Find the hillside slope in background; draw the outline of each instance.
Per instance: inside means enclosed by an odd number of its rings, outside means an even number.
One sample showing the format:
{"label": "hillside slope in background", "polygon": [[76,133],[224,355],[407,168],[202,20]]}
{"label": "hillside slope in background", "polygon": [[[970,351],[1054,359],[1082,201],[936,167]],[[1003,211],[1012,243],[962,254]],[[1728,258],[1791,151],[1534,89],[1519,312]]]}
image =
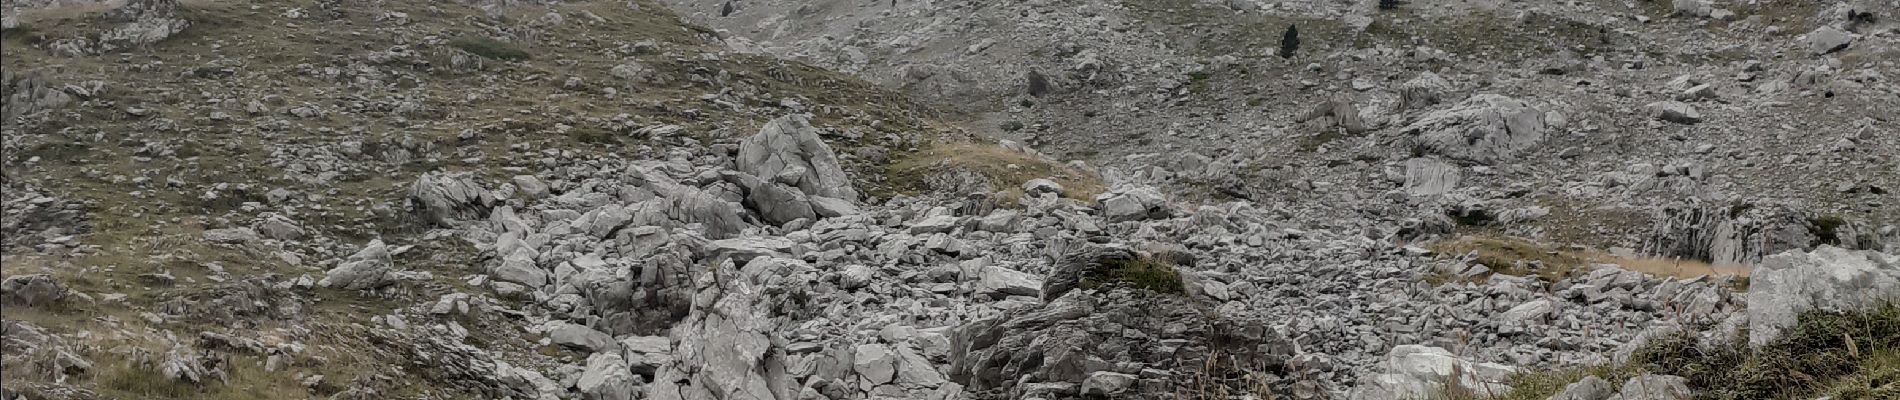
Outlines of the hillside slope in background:
{"label": "hillside slope in background", "polygon": [[1886,399],[1900,393],[1900,237],[1899,4],[1893,0],[1793,1],[1350,2],[1221,0],[831,1],[4,0],[0,68],[0,399],[933,399]]}

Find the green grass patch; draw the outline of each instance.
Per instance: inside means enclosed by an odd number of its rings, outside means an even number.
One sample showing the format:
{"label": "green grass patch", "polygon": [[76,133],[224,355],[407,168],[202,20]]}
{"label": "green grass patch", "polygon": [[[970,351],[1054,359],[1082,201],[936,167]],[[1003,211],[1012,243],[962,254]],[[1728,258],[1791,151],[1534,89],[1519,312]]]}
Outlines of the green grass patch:
{"label": "green grass patch", "polygon": [[1138,288],[1158,293],[1171,294],[1181,294],[1185,292],[1181,277],[1172,265],[1150,258],[1143,257],[1130,260],[1107,260],[1083,276],[1079,287],[1086,289],[1094,289],[1100,287],[1117,285]]}
{"label": "green grass patch", "polygon": [[476,36],[464,36],[452,40],[447,43],[451,46],[485,58],[508,61],[526,60],[530,58],[530,54],[518,46],[486,37]]}

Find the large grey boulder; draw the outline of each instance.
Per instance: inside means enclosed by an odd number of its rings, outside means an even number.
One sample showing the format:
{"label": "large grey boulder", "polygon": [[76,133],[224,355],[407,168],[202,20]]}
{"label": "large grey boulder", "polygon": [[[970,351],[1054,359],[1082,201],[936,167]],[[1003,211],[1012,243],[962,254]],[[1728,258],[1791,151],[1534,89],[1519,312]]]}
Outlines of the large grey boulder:
{"label": "large grey boulder", "polygon": [[379,239],[371,242],[362,249],[350,256],[336,267],[327,271],[324,278],[317,283],[320,287],[335,287],[354,290],[373,289],[382,287],[394,282],[392,274],[393,262],[387,246]]}
{"label": "large grey boulder", "polygon": [[426,220],[439,226],[450,227],[464,220],[479,219],[489,215],[489,210],[497,201],[496,196],[465,174],[430,173],[423,175],[411,185],[409,196],[415,208]]}
{"label": "large grey boulder", "polygon": [[1152,187],[1143,186],[1128,188],[1118,188],[1110,192],[1101,194],[1096,197],[1098,205],[1110,222],[1135,221],[1139,220],[1165,218],[1169,217],[1173,214],[1165,196],[1158,190]]}
{"label": "large grey boulder", "polygon": [[1752,346],[1764,345],[1776,339],[1782,331],[1795,325],[1799,314],[1813,310],[1832,312],[1847,312],[1860,310],[1900,294],[1900,256],[1873,251],[1851,251],[1824,244],[1810,252],[1789,251],[1764,258],[1751,272],[1746,307],[1748,318],[1748,343]]}
{"label": "large grey boulder", "polygon": [[491,272],[495,279],[499,281],[516,283],[534,289],[547,285],[549,278],[548,273],[537,265],[531,250],[523,248],[515,251],[504,258]]}
{"label": "large grey boulder", "polygon": [[1646,254],[1708,260],[1717,266],[1757,264],[1763,257],[1785,251],[1805,249],[1818,239],[1808,228],[1808,222],[1798,213],[1778,207],[1759,207],[1736,214],[1728,204],[1705,204],[1698,200],[1691,199],[1656,208],[1650,235],[1641,249]]}
{"label": "large grey boulder", "polygon": [[1847,32],[1833,26],[1822,26],[1804,37],[1804,43],[1810,53],[1817,55],[1831,53],[1846,48],[1852,41],[1852,36]]}
{"label": "large grey boulder", "polygon": [[998,266],[986,266],[980,272],[977,293],[996,297],[1017,296],[1036,296],[1042,287],[1042,280],[1035,275]]}
{"label": "large grey boulder", "polygon": [[612,353],[595,353],[589,357],[584,371],[576,382],[575,387],[580,392],[582,400],[631,400],[635,398],[636,390],[642,379],[632,374],[626,362],[620,355]]}
{"label": "large grey boulder", "polygon": [[548,332],[548,336],[551,343],[568,348],[591,353],[612,353],[616,348],[616,343],[612,337],[607,334],[583,325],[570,323],[560,323]]}
{"label": "large grey boulder", "polygon": [[1415,158],[1405,161],[1405,178],[1404,187],[1407,193],[1416,196],[1428,196],[1443,195],[1457,188],[1462,176],[1460,168],[1454,165],[1432,158]]}
{"label": "large grey boulder", "polygon": [[69,292],[66,288],[50,275],[40,274],[10,276],[0,283],[0,305],[31,308],[54,304],[59,302],[68,296]]}
{"label": "large grey boulder", "polygon": [[1568,385],[1560,392],[1547,400],[1605,400],[1614,395],[1614,388],[1611,383],[1595,376],[1588,376]]}
{"label": "large grey boulder", "polygon": [[1133,375],[1108,371],[1099,371],[1091,374],[1084,380],[1081,386],[1081,395],[1086,396],[1109,396],[1118,395],[1130,389],[1138,379]]}
{"label": "large grey boulder", "polygon": [[1312,109],[1296,118],[1296,122],[1321,121],[1321,125],[1327,129],[1342,129],[1350,134],[1358,134],[1366,132],[1369,128],[1349,95],[1337,95],[1329,98],[1325,101],[1314,105]]}
{"label": "large grey boulder", "polygon": [[822,196],[854,202],[860,199],[831,148],[824,143],[805,116],[793,114],[769,121],[759,132],[741,143],[737,159],[737,169],[770,182],[780,183],[796,188],[805,195]]}
{"label": "large grey boulder", "polygon": [[671,340],[663,336],[629,336],[620,341],[623,356],[629,368],[633,373],[649,377],[653,376],[657,369],[669,365],[672,361],[672,349]]}
{"label": "large grey boulder", "polygon": [[1415,141],[1419,146],[1434,153],[1461,160],[1492,164],[1508,159],[1520,152],[1530,149],[1561,128],[1564,119],[1558,113],[1539,109],[1524,101],[1496,94],[1478,94],[1447,109],[1428,112],[1403,129],[1408,134],[1416,135]]}
{"label": "large grey boulder", "polygon": [[797,188],[751,175],[739,173],[728,173],[721,176],[741,189],[745,206],[757,212],[761,219],[774,225],[781,225],[794,220],[815,220],[819,215],[808,195]]}
{"label": "large grey boulder", "polygon": [[1646,107],[1651,116],[1660,120],[1683,124],[1693,124],[1701,122],[1703,118],[1699,111],[1691,105],[1677,101],[1662,101],[1648,104]]}
{"label": "large grey boulder", "polygon": [[1350,398],[1359,399],[1425,400],[1443,392],[1448,384],[1455,384],[1474,393],[1502,395],[1512,389],[1505,383],[1517,370],[1513,367],[1492,363],[1482,363],[1458,356],[1442,348],[1419,345],[1400,345],[1391,349],[1383,363],[1386,372],[1362,376]]}
{"label": "large grey boulder", "polygon": [[1422,72],[1415,78],[1400,85],[1399,90],[1400,97],[1399,110],[1423,109],[1444,102],[1452,89],[1451,83],[1440,75],[1430,72]]}
{"label": "large grey boulder", "polygon": [[724,262],[716,272],[699,275],[690,315],[674,327],[670,336],[676,343],[671,362],[658,370],[646,398],[657,400],[789,400],[795,397],[798,386],[769,355],[785,350],[776,346],[773,337],[781,331],[773,309],[797,296],[811,296],[803,288],[814,287],[819,274],[801,261],[766,256],[738,267]]}
{"label": "large grey boulder", "polygon": [[1519,322],[1538,321],[1552,314],[1555,310],[1553,301],[1545,299],[1540,299],[1523,303],[1508,310],[1499,316],[1502,321]]}
{"label": "large grey boulder", "polygon": [[1620,392],[1611,400],[1687,400],[1692,398],[1692,392],[1687,388],[1686,379],[1678,376],[1649,374],[1644,374],[1630,379],[1622,386]]}

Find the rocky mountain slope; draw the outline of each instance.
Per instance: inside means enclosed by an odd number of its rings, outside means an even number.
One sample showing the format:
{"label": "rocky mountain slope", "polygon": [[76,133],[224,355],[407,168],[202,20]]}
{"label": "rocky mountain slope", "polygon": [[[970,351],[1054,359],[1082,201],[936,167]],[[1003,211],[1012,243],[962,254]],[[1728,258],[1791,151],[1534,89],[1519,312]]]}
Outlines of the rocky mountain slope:
{"label": "rocky mountain slope", "polygon": [[[0,398],[51,399],[1061,399],[1072,398],[1521,399],[1878,398],[1900,394],[1900,291],[1900,210],[1887,193],[1900,185],[1893,2],[1873,0],[1831,3],[1571,2],[1562,4],[1129,1],[355,2],[283,0],[17,1],[5,9],[0,244]],[[1298,49],[1281,49],[1287,25],[1298,26]]]}

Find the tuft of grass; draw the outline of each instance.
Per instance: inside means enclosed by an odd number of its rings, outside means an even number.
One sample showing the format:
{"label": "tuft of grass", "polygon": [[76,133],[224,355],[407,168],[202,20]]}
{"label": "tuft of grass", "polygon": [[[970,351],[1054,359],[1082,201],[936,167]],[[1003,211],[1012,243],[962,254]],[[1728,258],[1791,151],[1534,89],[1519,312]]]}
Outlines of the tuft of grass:
{"label": "tuft of grass", "polygon": [[1142,257],[1131,260],[1109,260],[1084,275],[1080,283],[1080,288],[1089,289],[1112,285],[1121,285],[1166,294],[1181,294],[1185,292],[1183,283],[1178,272],[1169,264],[1147,257]]}
{"label": "tuft of grass", "polygon": [[191,398],[201,394],[203,388],[197,385],[168,378],[158,371],[151,369],[128,365],[119,365],[104,372],[100,377],[100,382],[103,387],[112,391],[141,396],[143,398],[165,398],[174,399]]}
{"label": "tuft of grass", "polygon": [[567,131],[566,135],[582,143],[593,144],[613,144],[618,142],[618,139],[614,132],[604,129],[592,127],[577,127]]}
{"label": "tuft of grass", "polygon": [[[1893,375],[1891,371],[1863,370],[1863,366],[1879,367],[1893,360],[1877,357],[1900,346],[1900,303],[1891,302],[1862,312],[1844,313],[1810,312],[1800,316],[1796,325],[1768,344],[1752,351],[1744,347],[1702,348],[1694,333],[1676,334],[1638,351],[1635,358],[1643,369],[1682,376],[1706,399],[1767,399],[1812,398],[1811,394],[1835,389],[1828,386],[1834,379],[1866,374]],[[1883,382],[1881,389],[1893,389],[1894,382]]]}
{"label": "tuft of grass", "polygon": [[1629,364],[1531,372],[1512,377],[1513,392],[1494,400],[1531,400],[1546,399],[1586,376],[1596,376],[1618,386],[1635,375],[1650,373],[1683,376],[1697,399],[1723,400],[1740,399],[1808,399],[1822,397],[1844,400],[1893,399],[1900,395],[1900,302],[1890,302],[1864,311],[1845,313],[1811,311],[1800,316],[1796,325],[1773,342],[1753,350],[1745,346],[1703,347],[1693,330],[1657,339],[1633,354]]}
{"label": "tuft of grass", "polygon": [[448,45],[485,58],[507,61],[525,60],[531,58],[527,52],[516,45],[481,36],[463,36],[449,41]]}

